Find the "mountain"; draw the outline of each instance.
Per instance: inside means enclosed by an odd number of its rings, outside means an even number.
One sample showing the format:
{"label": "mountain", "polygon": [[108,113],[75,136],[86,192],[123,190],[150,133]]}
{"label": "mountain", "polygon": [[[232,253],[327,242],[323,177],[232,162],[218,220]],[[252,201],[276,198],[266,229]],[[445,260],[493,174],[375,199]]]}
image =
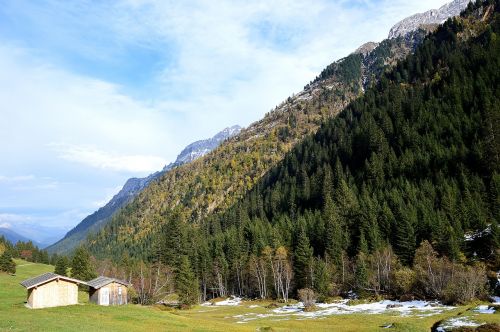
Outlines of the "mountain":
{"label": "mountain", "polygon": [[224,141],[240,133],[242,128],[237,125],[230,127],[226,128],[211,138],[194,142],[190,144],[181,151],[175,162],[165,167],[163,171],[169,170],[176,166],[177,166],[191,162],[205,155],[216,148],[218,146]]}
{"label": "mountain", "polygon": [[[402,295],[389,278],[381,277],[384,264],[395,276],[399,271],[412,271],[402,275],[401,281],[413,274],[418,280],[407,288],[404,294],[417,294],[451,302],[472,300],[478,297],[489,273],[491,283],[496,284],[500,243],[500,93],[500,0],[471,5],[461,18],[448,21],[427,37],[413,54],[382,75],[378,83],[370,87],[337,116],[326,121],[315,134],[308,136],[292,150],[232,207],[209,218],[201,231],[172,222],[159,235],[158,258],[167,264],[171,257],[169,236],[176,227],[191,235],[175,249],[187,252],[193,262],[208,261],[211,268],[199,263],[196,268],[199,280],[207,280],[200,288],[216,289],[217,293],[234,292],[252,297],[267,293],[262,287],[267,263],[269,273],[288,263],[293,272],[288,279],[270,278],[266,281],[288,280],[294,289],[309,288],[324,296],[345,295],[354,290],[361,298],[381,294]],[[461,291],[436,293],[431,290],[437,269],[442,272],[443,290],[461,283],[468,285],[478,276],[481,284],[467,295]],[[252,281],[239,281],[250,275]]]}
{"label": "mountain", "polygon": [[189,163],[205,155],[214,149],[224,141],[238,134],[241,130],[240,126],[236,125],[231,127],[226,128],[211,138],[194,142],[185,147],[177,157],[175,161],[164,167],[163,170],[156,172],[144,178],[134,178],[128,179],[121,190],[104,206],[85,218],[76,226],[71,230],[60,240],[47,248],[49,253],[66,253],[72,250],[82,241],[86,238],[89,232],[93,232],[98,230],[105,225],[116,212],[136,196],[153,181],[174,168],[184,164]]}
{"label": "mountain", "polygon": [[[433,298],[451,303],[471,301],[482,296],[489,274],[492,285],[496,284],[500,243],[500,93],[500,0],[489,0],[468,6],[461,17],[446,22],[421,41],[414,51],[374,78],[369,65],[391,63],[392,58],[379,58],[389,47],[354,54],[330,66],[298,96],[294,96],[262,120],[265,125],[244,130],[239,136],[227,141],[202,159],[175,169],[150,185],[87,243],[98,257],[113,257],[118,265],[123,253],[123,266],[131,260],[125,254],[147,261],[164,264],[176,271],[186,265],[195,276],[202,296],[224,297],[231,294],[253,297],[285,299],[309,287],[323,298],[354,293],[365,298],[376,296]],[[300,137],[300,130],[314,128],[305,115],[313,117],[323,110],[334,109],[344,101],[340,92],[359,92],[337,116],[322,118],[318,130]],[[278,150],[282,145],[273,142],[290,142],[290,136],[299,141],[283,154],[281,159],[261,175],[267,143]],[[246,176],[252,185],[237,192],[238,179],[245,185]],[[393,39],[388,45],[404,45],[406,36]],[[482,240],[470,241],[470,234],[477,234]],[[275,141],[270,128],[278,128]],[[365,87],[363,77],[372,81]]]}
{"label": "mountain", "polygon": [[418,29],[396,38],[388,39],[361,52],[356,52],[331,64],[323,70],[317,78],[305,86],[304,90],[288,98],[263,118],[241,131],[239,135],[228,140],[202,158],[161,175],[157,181],[152,182],[123,209],[113,217],[111,221],[97,233],[89,238],[88,244],[93,253],[100,257],[116,257],[126,251],[130,255],[144,258],[151,254],[157,232],[170,220],[178,217],[190,223],[199,224],[213,215],[230,207],[257,183],[268,171],[282,160],[287,152],[309,135],[317,131],[321,123],[336,115],[369,87],[377,82],[379,77],[420,45],[430,29]]}
{"label": "mountain", "polygon": [[438,9],[434,9],[421,13],[416,14],[404,19],[393,26],[390,30],[388,37],[390,39],[403,36],[410,32],[426,26],[441,24],[445,22],[448,18],[459,15],[467,6],[471,0],[456,0],[444,5]]}
{"label": "mountain", "polygon": [[27,242],[31,241],[31,240],[23,236],[8,228],[0,227],[0,236],[4,236],[8,241],[14,244],[18,242],[19,241],[23,242]]}

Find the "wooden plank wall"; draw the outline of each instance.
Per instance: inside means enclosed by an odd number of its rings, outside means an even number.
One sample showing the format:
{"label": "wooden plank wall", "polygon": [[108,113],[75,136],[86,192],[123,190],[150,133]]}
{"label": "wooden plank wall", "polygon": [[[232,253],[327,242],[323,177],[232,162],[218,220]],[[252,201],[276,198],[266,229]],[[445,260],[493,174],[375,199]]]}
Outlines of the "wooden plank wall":
{"label": "wooden plank wall", "polygon": [[28,305],[32,308],[42,308],[78,304],[78,288],[77,284],[62,280],[55,280],[39,286],[28,291]]}

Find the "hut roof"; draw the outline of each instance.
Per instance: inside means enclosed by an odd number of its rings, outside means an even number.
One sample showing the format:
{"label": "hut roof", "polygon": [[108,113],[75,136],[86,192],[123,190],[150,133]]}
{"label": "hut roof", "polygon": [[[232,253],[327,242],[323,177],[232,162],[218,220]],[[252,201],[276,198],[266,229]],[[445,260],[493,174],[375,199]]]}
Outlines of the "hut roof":
{"label": "hut roof", "polygon": [[86,283],[88,285],[93,288],[98,289],[107,285],[114,282],[127,286],[130,284],[126,282],[118,279],[106,277],[104,276],[100,276]]}
{"label": "hut roof", "polygon": [[80,284],[86,284],[86,282],[64,276],[59,275],[54,273],[49,272],[44,274],[43,274],[36,277],[25,280],[20,283],[20,284],[28,289],[35,287],[39,285],[56,279],[60,279]]}

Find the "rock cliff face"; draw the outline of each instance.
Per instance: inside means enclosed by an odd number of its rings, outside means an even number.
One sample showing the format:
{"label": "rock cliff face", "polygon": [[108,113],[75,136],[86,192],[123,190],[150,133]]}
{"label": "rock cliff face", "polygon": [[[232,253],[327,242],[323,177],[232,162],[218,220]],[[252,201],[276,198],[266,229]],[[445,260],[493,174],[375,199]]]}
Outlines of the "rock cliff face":
{"label": "rock cliff face", "polygon": [[164,167],[163,170],[156,172],[144,178],[131,178],[127,180],[123,187],[107,204],[84,219],[76,226],[66,234],[64,238],[46,249],[51,253],[67,253],[76,247],[81,241],[85,239],[88,233],[99,229],[108,222],[114,213],[135,197],[154,180],[159,178],[163,174],[178,166],[191,162],[205,155],[214,149],[226,140],[236,135],[241,131],[241,127],[236,125],[223,130],[211,138],[194,142],[183,149],[174,162]]}
{"label": "rock cliff face", "polygon": [[455,0],[437,9],[434,9],[413,15],[399,22],[391,28],[388,38],[390,39],[406,35],[408,33],[417,30],[422,26],[429,25],[440,24],[447,20],[448,18],[459,15],[461,11],[465,9],[470,1],[471,0]]}

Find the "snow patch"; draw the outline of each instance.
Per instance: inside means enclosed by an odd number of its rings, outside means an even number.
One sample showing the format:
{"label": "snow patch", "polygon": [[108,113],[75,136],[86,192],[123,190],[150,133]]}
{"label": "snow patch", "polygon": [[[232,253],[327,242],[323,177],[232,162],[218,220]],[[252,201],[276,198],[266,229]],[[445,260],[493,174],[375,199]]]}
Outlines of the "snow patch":
{"label": "snow patch", "polygon": [[474,312],[482,314],[493,314],[495,313],[495,309],[492,307],[487,306],[489,305],[481,305],[472,310],[474,311]]}
{"label": "snow patch", "polygon": [[358,313],[369,314],[395,313],[404,316],[413,315],[417,317],[424,317],[439,314],[446,310],[455,309],[451,306],[445,306],[437,302],[419,301],[408,301],[404,302],[387,300],[371,303],[352,305],[348,305],[349,300],[346,299],[332,303],[316,303],[318,310],[311,312],[305,312],[303,303],[300,302],[274,309],[268,314],[256,314],[250,313],[243,315],[234,316],[234,318],[238,318],[240,322],[247,322],[251,320],[255,320],[261,318],[275,318],[284,319],[291,316],[294,316],[301,320],[308,319],[322,319],[328,316],[333,315],[358,314]]}
{"label": "snow patch", "polygon": [[222,301],[216,302],[215,305],[220,306],[237,306],[241,304],[242,299],[238,297],[231,297],[227,299]]}
{"label": "snow patch", "polygon": [[409,315],[422,313],[433,314],[437,314],[447,310],[453,309],[453,307],[448,306],[444,306],[438,303],[433,303],[426,301],[409,301],[403,302],[386,300],[377,302],[354,305],[348,305],[348,299],[334,303],[328,304],[317,304],[317,308],[323,309],[312,312],[304,312],[302,302],[292,306],[287,306],[273,310],[277,313],[295,313],[302,316],[309,317],[318,317],[339,314],[352,314],[356,313],[375,314],[379,314],[389,312],[394,312],[404,316]]}
{"label": "snow patch", "polygon": [[435,330],[438,332],[445,332],[453,329],[459,327],[477,327],[481,325],[483,325],[474,321],[473,321],[466,317],[462,317],[458,318],[452,318],[448,320],[447,320],[440,326]]}

